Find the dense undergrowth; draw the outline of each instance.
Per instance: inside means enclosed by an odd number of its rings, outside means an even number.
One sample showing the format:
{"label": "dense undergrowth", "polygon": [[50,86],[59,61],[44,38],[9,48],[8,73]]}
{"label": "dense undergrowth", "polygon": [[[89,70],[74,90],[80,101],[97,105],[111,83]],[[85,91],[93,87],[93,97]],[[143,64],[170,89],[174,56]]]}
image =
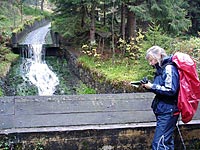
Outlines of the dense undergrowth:
{"label": "dense undergrowth", "polygon": [[[79,61],[89,68],[90,68],[99,72],[106,76],[109,79],[113,81],[126,81],[128,82],[136,80],[141,80],[144,76],[151,80],[153,79],[154,69],[150,67],[145,59],[145,54],[147,49],[154,45],[162,46],[166,51],[169,55],[173,54],[178,51],[186,53],[190,55],[195,61],[197,66],[197,70],[200,75],[200,38],[196,37],[173,37],[169,35],[165,34],[160,30],[158,26],[150,27],[147,32],[143,33],[144,35],[137,44],[137,48],[133,43],[131,46],[130,42],[120,41],[123,45],[124,50],[119,48],[121,47],[116,47],[116,52],[114,56],[109,53],[103,53],[98,50],[98,46],[95,47],[89,46],[86,44],[82,46],[82,51],[83,55],[79,59]],[[133,51],[135,51],[133,55]]]}

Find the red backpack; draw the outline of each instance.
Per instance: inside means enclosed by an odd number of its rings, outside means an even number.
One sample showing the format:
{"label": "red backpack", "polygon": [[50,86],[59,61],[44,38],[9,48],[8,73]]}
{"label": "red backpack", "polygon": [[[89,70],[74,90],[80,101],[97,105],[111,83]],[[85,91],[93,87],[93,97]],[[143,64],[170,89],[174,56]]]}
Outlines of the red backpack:
{"label": "red backpack", "polygon": [[200,98],[200,82],[198,76],[198,74],[196,68],[196,64],[192,58],[187,54],[179,52],[177,52],[173,55],[172,59],[172,63],[173,61],[176,65],[177,66],[180,78],[180,89],[178,97],[178,107],[181,114],[181,118],[183,123],[187,123],[192,120],[193,117],[198,107],[198,105]]}

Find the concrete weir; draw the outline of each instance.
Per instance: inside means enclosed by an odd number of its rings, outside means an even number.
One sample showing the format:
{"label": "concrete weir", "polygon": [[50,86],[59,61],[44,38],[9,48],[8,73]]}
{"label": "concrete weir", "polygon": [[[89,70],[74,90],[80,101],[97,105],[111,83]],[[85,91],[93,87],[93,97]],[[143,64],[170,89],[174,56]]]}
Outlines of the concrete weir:
{"label": "concrete weir", "polygon": [[[147,150],[151,149],[151,142],[153,137],[155,126],[155,118],[150,107],[154,94],[150,93],[125,93],[123,94],[102,94],[80,95],[51,96],[3,97],[0,98],[0,139],[7,139],[11,145],[17,149],[31,150],[39,148],[42,148],[46,150]],[[185,144],[188,150],[200,150],[200,128],[199,121],[200,111],[199,109],[190,123],[184,124],[179,120],[179,127],[184,144],[181,140],[178,130],[175,131],[175,140],[176,150],[182,150]]]}

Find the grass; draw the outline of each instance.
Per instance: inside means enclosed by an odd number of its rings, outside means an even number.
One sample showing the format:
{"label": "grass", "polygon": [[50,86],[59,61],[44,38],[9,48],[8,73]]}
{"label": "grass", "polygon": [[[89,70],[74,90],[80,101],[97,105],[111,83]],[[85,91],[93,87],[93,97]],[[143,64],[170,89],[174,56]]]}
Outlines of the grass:
{"label": "grass", "polygon": [[[96,71],[101,73],[109,79],[113,81],[135,81],[140,80],[144,77],[146,77],[150,80],[152,80],[154,75],[154,69],[148,65],[147,61],[144,58],[144,54],[147,50],[142,50],[138,60],[134,60],[120,57],[115,57],[114,61],[110,58],[106,60],[98,59],[93,56],[90,57],[86,55],[82,55],[78,60],[88,68],[91,68],[91,70],[96,70]],[[188,54],[193,57],[193,58],[196,62],[198,74],[200,75],[200,54],[199,56],[200,50],[200,38],[196,37],[192,37],[189,39],[185,40],[181,40],[174,43],[169,51],[169,55],[171,52],[172,54],[176,51],[180,51]]]}
{"label": "grass", "polygon": [[152,73],[152,69],[148,66],[147,62],[144,62],[144,60],[129,60],[129,61],[125,59],[115,59],[114,63],[113,64],[112,59],[110,59],[105,61],[98,60],[93,57],[90,57],[86,55],[84,55],[79,58],[80,63],[81,62],[84,63],[85,66],[95,71],[95,70],[100,73],[101,73],[107,77],[105,78],[115,81],[128,81],[128,82],[132,81],[141,80],[143,77],[148,75],[150,71],[149,79],[150,78],[152,78],[151,73]]}
{"label": "grass", "polygon": [[19,55],[17,55],[19,54],[9,53],[5,55],[5,57],[8,62],[12,62],[18,59],[19,57]]}
{"label": "grass", "polygon": [[19,57],[19,55],[18,54],[8,53],[4,55],[5,61],[1,61],[0,64],[0,77],[4,77],[7,73],[8,72],[12,62],[16,61]]}
{"label": "grass", "polygon": [[9,69],[11,67],[8,67],[12,64],[9,62],[1,62],[0,65],[0,77],[4,77]]}
{"label": "grass", "polygon": [[79,85],[81,86],[77,89],[77,94],[96,94],[96,91],[93,89],[88,87],[84,84],[83,83]]}

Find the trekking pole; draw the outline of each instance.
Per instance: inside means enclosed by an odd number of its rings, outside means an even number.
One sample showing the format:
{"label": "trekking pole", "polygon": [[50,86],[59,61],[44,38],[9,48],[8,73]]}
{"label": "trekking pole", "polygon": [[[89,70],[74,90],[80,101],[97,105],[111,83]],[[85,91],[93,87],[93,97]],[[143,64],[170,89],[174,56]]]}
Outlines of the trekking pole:
{"label": "trekking pole", "polygon": [[186,148],[183,137],[181,133],[180,129],[178,125],[180,124],[178,123],[177,122],[176,126],[178,130],[179,135],[183,146],[184,150],[186,150]]}

